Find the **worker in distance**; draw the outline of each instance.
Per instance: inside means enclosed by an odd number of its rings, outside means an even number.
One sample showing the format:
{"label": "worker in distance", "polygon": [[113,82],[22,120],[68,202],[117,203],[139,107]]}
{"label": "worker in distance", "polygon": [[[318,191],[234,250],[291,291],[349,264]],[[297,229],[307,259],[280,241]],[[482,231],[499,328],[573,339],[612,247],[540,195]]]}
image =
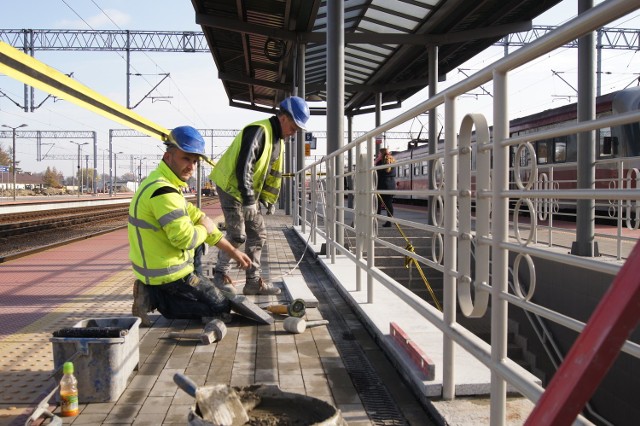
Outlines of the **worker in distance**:
{"label": "worker in distance", "polygon": [[[279,105],[279,109],[274,116],[250,124],[244,127],[221,157],[210,174],[210,179],[215,183],[225,220],[226,237],[234,247],[245,246],[244,250],[251,260],[253,266],[246,270],[246,282],[242,291],[244,295],[278,295],[281,290],[261,277],[261,253],[266,240],[267,233],[260,205],[267,207],[267,214],[272,214],[279,196],[284,165],[284,141],[301,129],[306,131],[306,124],[310,117],[309,107],[302,98],[294,96],[284,99]],[[234,284],[228,274],[230,269],[231,251],[219,250],[213,281],[217,286],[235,294]]]}
{"label": "worker in distance", "polygon": [[157,309],[167,319],[200,319],[204,317],[217,317],[229,314],[231,307],[229,301],[211,280],[194,271],[194,250],[204,243],[216,247],[245,270],[251,266],[251,258],[228,242],[212,220],[201,210],[185,199],[182,189],[188,186],[187,181],[193,174],[201,158],[206,159],[204,139],[194,127],[183,126],[172,129],[165,143],[166,150],[157,168],[142,181],[130,204],[129,212],[128,235],[130,248],[129,255],[136,280],[133,289],[134,299],[132,309],[133,315],[140,317],[144,326],[150,326],[151,322],[147,314]]}

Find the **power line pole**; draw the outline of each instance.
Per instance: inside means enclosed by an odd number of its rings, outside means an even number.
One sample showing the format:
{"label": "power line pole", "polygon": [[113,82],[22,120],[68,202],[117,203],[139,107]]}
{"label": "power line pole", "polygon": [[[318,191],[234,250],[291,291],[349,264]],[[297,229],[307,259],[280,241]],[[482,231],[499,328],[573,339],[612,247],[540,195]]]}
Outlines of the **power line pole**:
{"label": "power line pole", "polygon": [[3,124],[2,127],[10,128],[12,131],[12,139],[13,143],[12,148],[12,165],[13,171],[12,169],[13,181],[13,201],[17,200],[16,199],[16,129],[28,126],[24,123],[20,125],[15,127]]}

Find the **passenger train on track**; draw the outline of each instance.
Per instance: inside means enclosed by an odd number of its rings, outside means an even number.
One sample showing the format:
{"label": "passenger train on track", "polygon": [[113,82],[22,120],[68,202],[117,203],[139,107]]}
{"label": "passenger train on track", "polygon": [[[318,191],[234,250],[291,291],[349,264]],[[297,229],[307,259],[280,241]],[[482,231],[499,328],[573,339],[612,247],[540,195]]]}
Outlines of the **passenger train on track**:
{"label": "passenger train on track", "polygon": [[[537,171],[535,177],[540,189],[571,189],[576,187],[577,175],[577,134],[530,142],[532,150],[521,149],[515,146],[510,147],[510,182],[514,184],[514,173],[519,173],[521,179],[526,183],[532,170],[532,163],[535,158]],[[597,148],[595,152],[596,158],[596,188],[639,188],[640,173],[640,122],[625,125],[601,129],[596,132]],[[396,184],[398,191],[395,195],[395,199],[418,203],[423,202],[425,198],[411,194],[410,190],[428,190],[429,168],[429,161],[419,159],[428,155],[428,141],[410,141],[406,150],[393,152],[396,161],[401,162],[409,159],[413,160],[411,164],[402,164],[398,166]],[[577,121],[577,104],[573,103],[510,121],[510,135],[514,136],[537,132],[568,124]],[[635,87],[600,96],[596,100],[596,114],[598,118],[640,109],[640,87]],[[437,152],[443,152],[444,144],[442,140],[438,143]],[[474,168],[475,156],[472,156],[472,169]],[[566,209],[570,205],[564,205],[559,208]]]}

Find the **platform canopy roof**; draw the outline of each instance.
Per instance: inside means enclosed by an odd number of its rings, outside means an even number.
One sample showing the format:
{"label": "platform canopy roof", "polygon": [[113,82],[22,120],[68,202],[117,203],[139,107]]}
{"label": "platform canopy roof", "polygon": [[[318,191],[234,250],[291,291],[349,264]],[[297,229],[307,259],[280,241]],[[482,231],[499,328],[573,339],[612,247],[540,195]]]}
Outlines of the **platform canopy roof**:
{"label": "platform canopy roof", "polygon": [[[557,4],[557,0],[344,0],[345,56],[345,115],[353,115],[375,111],[376,93],[381,93],[383,108],[400,107],[402,102],[428,85],[428,46],[438,45],[438,68],[440,77],[453,70],[509,33],[530,30],[532,19]],[[291,94],[296,82],[296,60],[299,44],[305,44],[305,94],[308,100],[326,100],[327,62],[326,38],[328,23],[327,0],[192,0],[197,24],[201,25],[218,71],[212,78],[221,78],[231,106],[271,112],[283,98]],[[311,103],[313,113],[324,114],[323,108],[315,109]]]}

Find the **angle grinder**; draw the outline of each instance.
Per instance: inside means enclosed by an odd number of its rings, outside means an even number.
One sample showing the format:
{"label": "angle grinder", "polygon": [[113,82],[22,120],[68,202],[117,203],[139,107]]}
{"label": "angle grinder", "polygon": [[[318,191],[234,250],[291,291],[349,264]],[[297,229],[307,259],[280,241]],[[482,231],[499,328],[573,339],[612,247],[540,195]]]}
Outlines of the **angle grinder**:
{"label": "angle grinder", "polygon": [[292,317],[304,317],[306,309],[306,305],[303,299],[294,299],[291,303],[287,304],[278,304],[267,306],[266,310],[272,313],[277,314],[288,315]]}

